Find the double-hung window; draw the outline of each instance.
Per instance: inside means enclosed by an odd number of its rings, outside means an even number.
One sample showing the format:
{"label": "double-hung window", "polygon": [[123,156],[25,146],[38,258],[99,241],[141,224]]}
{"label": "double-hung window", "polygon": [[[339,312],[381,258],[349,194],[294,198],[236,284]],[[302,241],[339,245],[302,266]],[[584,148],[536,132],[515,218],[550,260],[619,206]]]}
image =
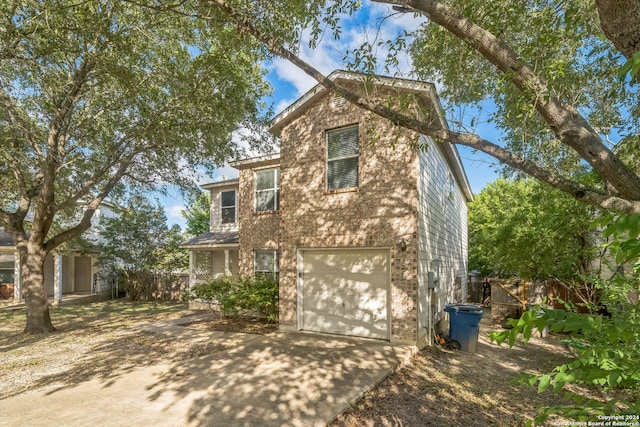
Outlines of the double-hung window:
{"label": "double-hung window", "polygon": [[279,168],[274,168],[272,169],[260,170],[255,172],[255,208],[257,212],[277,211],[279,208]]}
{"label": "double-hung window", "polygon": [[326,184],[327,190],[331,190],[347,188],[356,188],[358,185],[358,168],[359,154],[358,125],[344,128],[333,130],[327,132],[327,171]]}
{"label": "double-hung window", "polygon": [[235,189],[230,191],[223,191],[220,193],[221,209],[221,224],[231,224],[237,222],[236,217],[236,193]]}
{"label": "double-hung window", "polygon": [[266,276],[278,279],[279,271],[279,260],[278,251],[274,250],[254,250],[254,272],[256,277],[261,276]]}
{"label": "double-hung window", "polygon": [[0,254],[0,284],[4,283],[9,284],[14,284],[14,267],[15,259],[13,254],[8,254],[4,255]]}

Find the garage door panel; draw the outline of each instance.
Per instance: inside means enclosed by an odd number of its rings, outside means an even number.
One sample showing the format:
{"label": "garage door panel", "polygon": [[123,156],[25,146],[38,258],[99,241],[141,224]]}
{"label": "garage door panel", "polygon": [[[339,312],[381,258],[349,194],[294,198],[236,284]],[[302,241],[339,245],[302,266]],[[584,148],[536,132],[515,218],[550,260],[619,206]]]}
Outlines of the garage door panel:
{"label": "garage door panel", "polygon": [[368,337],[389,338],[387,301],[389,285],[389,275],[388,271],[389,259],[388,250],[344,250],[340,251],[311,250],[303,252],[302,271],[302,287],[303,303],[302,317],[303,329],[316,331]]}

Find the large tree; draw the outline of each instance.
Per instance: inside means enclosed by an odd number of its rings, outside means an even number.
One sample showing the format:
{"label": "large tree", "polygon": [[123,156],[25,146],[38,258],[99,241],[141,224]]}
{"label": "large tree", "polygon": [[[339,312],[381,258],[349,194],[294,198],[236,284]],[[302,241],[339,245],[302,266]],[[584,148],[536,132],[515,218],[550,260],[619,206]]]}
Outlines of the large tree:
{"label": "large tree", "polygon": [[115,217],[103,218],[99,227],[101,257],[100,262],[105,271],[121,274],[124,279],[123,284],[131,299],[135,301],[147,294],[153,289],[153,284],[165,274],[188,266],[188,257],[185,250],[179,249],[179,243],[184,240],[178,225],[168,226],[166,215],[158,202],[154,204],[141,195],[134,195],[122,208],[117,208]]}
{"label": "large tree", "polygon": [[534,180],[528,179],[505,179],[501,178],[483,188],[469,207],[469,267],[487,273],[514,274],[527,280],[544,280],[548,278],[555,278],[568,281],[577,278],[579,274],[588,275],[595,267],[593,261],[599,241],[591,228],[596,208],[581,203]]}
{"label": "large tree", "polygon": [[[629,59],[637,52],[637,45],[628,40],[639,40],[637,4],[633,1],[598,1],[586,0],[540,1],[498,0],[491,3],[470,0],[371,0],[377,3],[393,4],[400,13],[411,12],[428,18],[427,23],[414,33],[388,41],[392,53],[409,49],[415,59],[414,71],[419,77],[443,82],[445,99],[459,106],[491,100],[496,104],[496,112],[491,118],[504,132],[504,141],[491,141],[463,129],[445,129],[432,125],[434,119],[374,101],[365,90],[356,92],[336,84],[299,56],[291,37],[301,33],[290,30],[286,35],[270,30],[284,20],[291,22],[293,16],[299,16],[298,24],[312,27],[312,44],[323,34],[322,25],[334,28],[334,35],[340,36],[338,15],[361,7],[359,1],[333,1],[323,10],[323,2],[307,2],[309,13],[297,15],[299,2],[285,0],[254,8],[233,0],[203,0],[202,3],[223,12],[236,23],[241,31],[251,33],[273,53],[292,62],[327,88],[363,108],[387,118],[397,125],[425,134],[440,142],[462,145],[487,153],[504,164],[568,194],[579,201],[609,210],[640,214],[640,176],[620,160],[616,148],[638,133],[638,89],[618,80],[617,73],[625,61],[613,45],[628,46],[623,53]],[[354,67],[368,72],[375,70],[371,43],[367,42],[354,56]],[[589,185],[572,178],[578,168],[595,172],[600,180]]]}
{"label": "large tree", "polygon": [[[265,53],[255,40],[239,36],[236,28],[221,20],[202,20],[192,18],[192,2],[180,2],[170,14],[123,1],[9,0],[0,3],[0,190],[0,224],[12,235],[19,253],[23,294],[26,304],[27,320],[25,332],[34,333],[53,330],[43,280],[44,259],[51,251],[88,229],[95,211],[110,193],[126,188],[130,191],[160,187],[167,184],[184,184],[187,174],[198,165],[214,169],[237,151],[229,135],[243,123],[257,120],[260,112],[258,101],[267,91],[259,65]],[[52,227],[56,219],[66,212],[67,221],[60,227]]]}

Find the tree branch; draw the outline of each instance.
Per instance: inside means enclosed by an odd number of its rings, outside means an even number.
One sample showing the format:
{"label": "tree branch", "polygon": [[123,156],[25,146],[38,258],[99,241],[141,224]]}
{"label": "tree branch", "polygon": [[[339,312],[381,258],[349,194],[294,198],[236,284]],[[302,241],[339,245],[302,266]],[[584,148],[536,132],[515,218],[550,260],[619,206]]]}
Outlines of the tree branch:
{"label": "tree branch", "polygon": [[34,149],[41,161],[44,161],[45,156],[39,145],[40,138],[35,130],[39,128],[28,118],[28,115],[17,106],[15,104],[12,99],[0,84],[0,105],[3,109],[5,113],[4,115],[9,123],[10,129],[18,129],[32,148]]}
{"label": "tree branch", "polygon": [[567,193],[578,200],[595,206],[632,213],[640,213],[640,201],[631,200],[607,195],[570,180],[554,172],[542,168],[534,162],[523,157],[518,156],[503,148],[474,134],[457,132],[435,127],[427,123],[405,115],[363,97],[338,84],[324,75],[309,64],[283,46],[277,43],[267,35],[263,34],[252,24],[248,18],[238,13],[223,0],[210,0],[209,3],[215,5],[232,19],[242,30],[247,32],[266,45],[270,52],[291,62],[332,92],[338,93],[346,99],[362,108],[388,119],[395,124],[441,141],[468,146],[483,152],[559,190]]}
{"label": "tree branch", "polygon": [[100,192],[89,204],[83,215],[82,219],[77,225],[58,234],[47,240],[43,245],[43,249],[48,253],[61,244],[81,235],[85,231],[91,227],[91,220],[96,210],[119,181],[125,174],[130,164],[136,156],[132,155],[122,161],[117,171],[105,185]]}
{"label": "tree branch", "polygon": [[551,93],[546,84],[533,71],[506,43],[455,10],[439,1],[429,0],[371,0],[380,3],[388,3],[406,7],[427,17],[432,22],[442,27],[471,46],[506,76],[524,95],[529,97],[532,104],[561,142],[574,150],[593,167],[596,172],[625,198],[632,200],[640,200],[640,178],[622,163],[618,157],[605,145],[600,137],[584,118],[573,108],[565,105]]}

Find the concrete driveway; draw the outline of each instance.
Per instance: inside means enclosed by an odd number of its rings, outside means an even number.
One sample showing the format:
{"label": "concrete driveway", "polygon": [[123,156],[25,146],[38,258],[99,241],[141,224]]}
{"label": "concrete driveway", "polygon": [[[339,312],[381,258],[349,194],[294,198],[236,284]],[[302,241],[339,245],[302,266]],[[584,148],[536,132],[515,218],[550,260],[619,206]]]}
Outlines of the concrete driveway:
{"label": "concrete driveway", "polygon": [[[324,426],[367,391],[409,358],[415,349],[411,346],[394,345],[381,341],[316,334],[279,332],[265,336],[238,334],[214,333],[198,338],[235,344],[232,349],[209,356],[191,359],[174,365],[158,365],[107,378],[97,379],[69,387],[44,389],[23,394],[0,401],[0,426],[19,426],[61,425],[68,426],[259,426]],[[175,328],[162,324],[153,331],[172,334]],[[180,328],[180,334],[176,333],[176,339],[180,339],[186,328]]]}

